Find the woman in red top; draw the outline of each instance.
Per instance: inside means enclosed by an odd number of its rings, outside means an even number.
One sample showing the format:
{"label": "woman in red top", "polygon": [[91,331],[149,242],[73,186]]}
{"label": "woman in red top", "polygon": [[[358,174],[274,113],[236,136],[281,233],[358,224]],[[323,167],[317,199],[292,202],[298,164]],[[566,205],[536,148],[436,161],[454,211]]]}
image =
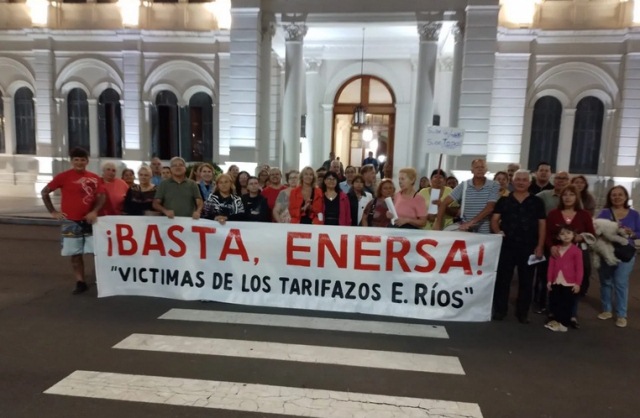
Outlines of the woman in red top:
{"label": "woman in red top", "polygon": [[[583,253],[583,278],[580,293],[582,295],[586,294],[589,284],[589,277],[591,273],[591,268],[590,261],[586,245],[583,237],[579,234],[586,233],[595,234],[592,217],[590,213],[583,209],[581,200],[577,188],[573,185],[569,185],[562,190],[559,203],[557,209],[551,210],[547,216],[546,227],[546,246],[550,251],[551,257],[559,257],[559,246],[556,240],[562,225],[570,225],[576,234],[575,241],[581,249]],[[575,329],[579,327],[577,319],[577,299],[576,299],[571,320],[572,325]]]}
{"label": "woman in red top", "polygon": [[338,186],[339,180],[338,175],[334,172],[329,172],[325,175],[321,189],[323,192],[323,199],[322,220],[325,225],[330,225],[351,226],[351,212],[349,198]]}
{"label": "woman in red top", "polygon": [[315,224],[324,224],[321,218],[323,207],[323,193],[321,189],[315,186],[316,182],[316,174],[313,168],[309,167],[305,167],[300,174],[300,185],[291,190],[289,198],[289,211],[291,219],[290,223]]}

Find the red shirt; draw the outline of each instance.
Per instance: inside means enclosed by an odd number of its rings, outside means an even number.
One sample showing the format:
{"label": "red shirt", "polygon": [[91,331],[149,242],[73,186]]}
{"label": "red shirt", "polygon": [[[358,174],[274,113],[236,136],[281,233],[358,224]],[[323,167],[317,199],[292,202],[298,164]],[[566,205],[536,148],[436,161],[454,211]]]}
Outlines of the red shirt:
{"label": "red shirt", "polygon": [[92,210],[97,195],[104,192],[100,184],[101,179],[97,174],[87,171],[79,172],[73,169],[57,174],[47,186],[52,191],[61,189],[61,212],[66,215],[67,219],[75,221],[81,221]]}
{"label": "red shirt", "polygon": [[106,194],[106,199],[104,205],[99,214],[100,216],[109,215],[121,215],[123,210],[124,201],[129,188],[126,182],[119,178],[114,178],[114,180],[110,182],[106,182],[101,178],[101,184]]}
{"label": "red shirt", "polygon": [[275,188],[268,186],[261,191],[261,195],[267,200],[267,202],[269,209],[269,219],[272,220],[272,212],[276,202],[278,196],[281,191],[287,188],[287,186],[283,185],[279,188]]}
{"label": "red shirt", "polygon": [[[561,228],[562,225],[567,223],[562,214],[561,210],[557,209],[553,209],[548,213],[546,221],[546,231],[545,244],[548,249],[556,244],[556,237]],[[595,235],[592,217],[590,213],[583,209],[577,210],[577,211],[570,223],[576,234],[579,234],[587,232]]]}

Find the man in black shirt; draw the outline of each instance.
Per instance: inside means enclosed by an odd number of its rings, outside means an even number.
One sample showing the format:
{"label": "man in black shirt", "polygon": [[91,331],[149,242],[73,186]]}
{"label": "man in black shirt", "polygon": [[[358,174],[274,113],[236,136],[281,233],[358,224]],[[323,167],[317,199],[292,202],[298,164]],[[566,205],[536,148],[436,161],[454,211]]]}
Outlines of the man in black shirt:
{"label": "man in black shirt", "polygon": [[534,254],[536,258],[542,258],[543,254],[546,226],[545,221],[546,215],[542,200],[527,191],[530,185],[530,174],[525,170],[518,170],[513,177],[514,191],[498,200],[491,219],[491,228],[492,232],[503,235],[503,239],[497,273],[493,304],[493,320],[501,320],[507,315],[510,286],[515,267],[517,267],[519,284],[516,311],[516,316],[521,323],[528,323],[528,313],[531,302],[533,278],[535,265],[528,265],[529,257]]}
{"label": "man in black shirt", "polygon": [[244,221],[261,222],[270,222],[270,217],[268,204],[266,198],[260,194],[260,189],[259,182],[257,177],[252,176],[248,178],[247,187],[248,193],[241,196],[245,213]]}
{"label": "man in black shirt", "polygon": [[529,192],[535,195],[539,193],[544,190],[550,190],[554,188],[553,184],[550,181],[551,175],[552,173],[550,164],[546,162],[539,162],[535,174],[535,181],[530,184],[529,188]]}

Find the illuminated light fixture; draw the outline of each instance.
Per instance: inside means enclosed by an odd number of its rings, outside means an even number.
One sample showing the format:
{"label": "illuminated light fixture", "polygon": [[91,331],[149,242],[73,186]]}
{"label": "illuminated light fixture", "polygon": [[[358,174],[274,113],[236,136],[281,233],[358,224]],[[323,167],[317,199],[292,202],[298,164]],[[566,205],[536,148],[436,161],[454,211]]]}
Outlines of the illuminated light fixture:
{"label": "illuminated light fixture", "polygon": [[[366,124],[366,109],[361,102],[354,110],[353,125],[360,127]],[[362,30],[362,41],[361,64],[360,91],[360,98],[362,101],[363,83],[364,56],[365,38],[365,27]]]}
{"label": "illuminated light fixture", "polygon": [[375,155],[378,149],[379,145],[379,144],[378,140],[372,140],[369,145],[369,148],[374,154]]}
{"label": "illuminated light fixture", "polygon": [[368,128],[364,129],[362,134],[362,138],[364,142],[370,142],[373,138],[373,133],[372,129]]}
{"label": "illuminated light fixture", "polygon": [[29,9],[33,26],[46,26],[48,22],[48,12],[49,4],[48,0],[27,0],[26,4]]}
{"label": "illuminated light fixture", "polygon": [[218,29],[227,29],[227,30],[231,28],[231,0],[217,0],[212,2],[206,3],[206,7],[212,14],[216,20],[218,25]]}
{"label": "illuminated light fixture", "polygon": [[118,6],[121,11],[121,15],[123,26],[128,27],[137,27],[139,24],[140,0],[118,0]]}
{"label": "illuminated light fixture", "polygon": [[501,0],[501,3],[505,11],[504,17],[509,22],[519,26],[532,26],[536,12],[537,6],[543,2],[543,0]]}

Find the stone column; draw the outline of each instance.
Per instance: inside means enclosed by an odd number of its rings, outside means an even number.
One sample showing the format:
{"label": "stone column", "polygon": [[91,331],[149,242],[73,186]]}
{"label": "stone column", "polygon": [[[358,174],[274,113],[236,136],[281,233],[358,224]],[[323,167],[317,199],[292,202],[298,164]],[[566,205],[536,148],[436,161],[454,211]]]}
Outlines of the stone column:
{"label": "stone column", "polygon": [[319,72],[322,62],[314,59],[305,60],[306,68],[306,134],[307,140],[310,145],[310,154],[307,159],[313,164],[324,156],[323,151],[323,140],[318,134],[319,117],[320,109],[318,95],[319,97],[318,87],[320,83]]}
{"label": "stone column", "polygon": [[271,143],[270,139],[271,127],[271,61],[272,39],[275,34],[276,28],[274,22],[268,22],[263,25],[261,34],[262,38],[260,57],[260,76],[261,80],[260,87],[260,116],[259,135],[256,142],[258,153],[258,163],[270,163],[270,153]]}
{"label": "stone column", "polygon": [[556,167],[555,171],[569,171],[570,159],[573,136],[573,133],[575,121],[576,109],[564,109],[562,114],[561,121],[559,139],[559,144],[557,154]]}
{"label": "stone column", "polygon": [[284,170],[299,169],[300,140],[301,118],[301,110],[303,102],[304,74],[303,49],[303,39],[307,31],[307,27],[302,23],[292,23],[284,25],[286,53],[285,58],[285,78],[283,108],[283,116],[282,127],[284,146],[284,157],[283,166]]}
{"label": "stone column", "polygon": [[15,145],[16,141],[15,132],[15,124],[14,107],[13,98],[4,96],[2,98],[3,102],[5,123],[4,127],[5,131],[5,153],[12,156],[15,152]]}
{"label": "stone column", "polygon": [[614,163],[614,152],[619,143],[618,139],[614,137],[615,119],[616,109],[606,109],[605,112],[602,128],[600,148],[599,153],[598,168],[597,175],[602,176],[613,173]]}
{"label": "stone column", "polygon": [[[230,105],[229,120],[229,158],[225,163],[255,162],[258,156],[257,149],[257,138],[260,132],[261,82],[262,23],[260,9],[256,7],[249,8],[232,8],[231,12],[233,24],[230,31],[229,96]],[[221,153],[225,150],[221,147]]]}
{"label": "stone column", "polygon": [[[123,149],[126,150],[128,159],[147,161],[151,159],[152,148],[151,141],[151,127],[147,112],[143,107],[142,96],[143,74],[144,72],[141,53],[137,42],[126,40],[123,46],[123,81],[124,87],[122,100],[125,102],[121,109],[121,113],[124,127],[122,132],[123,140]],[[151,97],[147,99],[151,102],[155,102],[155,97]],[[141,124],[141,120],[146,119],[146,124]]]}
{"label": "stone column", "polygon": [[463,53],[463,35],[462,28],[460,23],[456,23],[451,28],[451,33],[454,37],[455,41],[453,60],[453,73],[451,93],[449,124],[450,127],[457,127],[458,123],[459,115],[460,91],[460,85],[462,77]]}
{"label": "stone column", "polygon": [[442,24],[438,22],[419,23],[418,30],[420,37],[420,41],[416,87],[416,100],[414,120],[413,163],[413,167],[420,173],[425,174],[427,167],[427,157],[425,138],[425,128],[432,124],[435,77],[437,55],[438,51],[438,41]]}
{"label": "stone column", "polygon": [[67,111],[66,100],[63,96],[59,98],[55,98],[56,115],[55,126],[55,137],[53,143],[54,152],[52,156],[59,157],[66,157],[68,147],[67,138],[68,133],[67,126],[67,117],[66,113]]}
{"label": "stone column", "polygon": [[98,104],[96,99],[88,99],[89,132],[90,158],[95,159],[99,158],[100,154],[99,141],[98,116]]}
{"label": "stone column", "polygon": [[319,147],[320,153],[314,157],[312,161],[313,167],[319,167],[327,158],[331,150],[331,146],[333,139],[333,119],[334,117],[333,112],[334,104],[322,104],[323,114],[323,127]]}

